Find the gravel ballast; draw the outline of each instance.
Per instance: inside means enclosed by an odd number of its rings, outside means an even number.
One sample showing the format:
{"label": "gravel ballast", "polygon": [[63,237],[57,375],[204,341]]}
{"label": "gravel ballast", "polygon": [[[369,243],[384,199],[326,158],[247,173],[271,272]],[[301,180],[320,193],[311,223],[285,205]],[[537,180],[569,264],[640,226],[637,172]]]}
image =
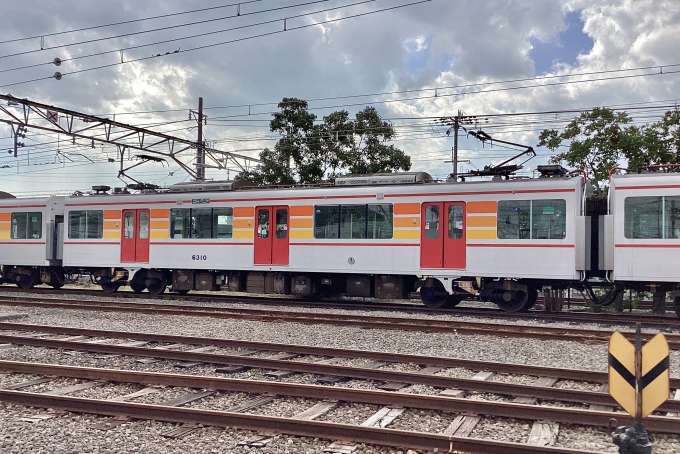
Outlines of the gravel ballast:
{"label": "gravel ballast", "polygon": [[[278,323],[182,316],[142,315],[133,313],[84,311],[5,306],[2,310],[27,313],[28,317],[15,322],[68,327],[220,338],[437,356],[553,367],[607,371],[607,345],[447,333],[408,332],[336,326]],[[219,453],[319,453],[333,441],[279,435],[262,448],[251,448],[237,444],[254,436],[254,432],[234,429],[203,428],[179,439],[167,439],[159,435],[175,425],[148,421],[129,422],[106,431],[95,430],[88,427],[106,418],[90,415],[67,414],[36,422],[19,421],[27,415],[54,413],[47,410],[35,409],[0,403],[0,453],[15,453],[185,453],[192,452]],[[94,354],[69,352],[33,347],[14,347],[0,350],[0,359],[93,367],[215,376],[215,366],[203,365],[180,371],[170,362],[163,361],[146,365],[138,363],[136,358],[120,356],[101,358]],[[560,427],[557,446],[615,452],[608,429],[572,427]],[[483,417],[470,436],[525,443],[531,428],[531,421],[514,421]],[[456,415],[408,409],[389,426],[397,429],[442,432]],[[341,403],[317,420],[359,424],[379,410],[381,406]],[[291,416],[313,405],[313,400],[278,398],[273,402],[249,413]],[[224,410],[254,397],[241,393],[220,393],[186,405],[195,408]],[[113,398],[140,390],[144,386],[108,384],[72,394],[79,397]],[[655,439],[654,453],[680,452],[679,437],[658,434]],[[141,403],[160,403],[188,390],[159,388],[160,392],[148,394],[134,401]],[[511,383],[530,383],[536,378],[503,373],[492,380]],[[440,371],[436,375],[471,378],[477,371],[451,368]],[[562,381],[556,387],[597,390],[600,384]],[[35,378],[24,375],[4,375],[0,373],[0,387]],[[503,320],[452,316],[431,316],[435,319],[499,323]],[[76,383],[68,379],[60,379],[26,390],[47,390]],[[357,453],[407,452],[399,449],[359,445]],[[295,383],[314,383],[317,377],[307,374],[296,374],[279,381]],[[442,390],[413,384],[401,391],[431,395]],[[266,380],[261,370],[252,370],[228,376],[235,378]],[[376,384],[359,380],[349,380],[337,386],[375,389]],[[420,367],[412,364],[389,364],[381,369],[414,372]],[[671,375],[678,378],[680,354],[671,352]],[[368,361],[352,359],[337,364],[361,367]],[[394,317],[396,313],[369,311],[360,315],[382,315]],[[317,361],[325,358],[303,356],[293,361]],[[546,324],[523,319],[515,324]],[[235,353],[237,350],[219,349],[212,353]],[[253,356],[271,356],[277,352],[258,353]],[[266,306],[271,310],[285,310],[284,306],[277,308]],[[499,396],[482,396],[496,401]],[[583,327],[598,329],[596,325]]]}

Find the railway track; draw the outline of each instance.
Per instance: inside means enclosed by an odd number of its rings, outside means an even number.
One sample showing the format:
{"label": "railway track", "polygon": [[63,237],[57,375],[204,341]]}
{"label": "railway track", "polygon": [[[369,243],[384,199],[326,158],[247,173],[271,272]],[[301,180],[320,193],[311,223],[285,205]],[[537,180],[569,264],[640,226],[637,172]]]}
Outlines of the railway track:
{"label": "railway track", "polygon": [[[310,312],[295,312],[280,310],[271,310],[180,305],[167,305],[147,303],[109,302],[86,302],[79,300],[53,299],[36,299],[28,300],[22,297],[10,298],[0,298],[0,305],[66,309],[70,310],[122,312],[159,315],[205,317],[233,319],[267,322],[283,322],[351,326],[366,328],[412,331],[486,335],[505,337],[515,337],[548,340],[565,340],[579,342],[608,342],[611,335],[609,331],[590,329],[568,328],[475,322],[451,320],[439,320],[430,318],[365,316],[364,315]],[[680,348],[680,335],[668,333],[666,337],[671,348]],[[633,332],[622,332],[626,337],[633,338]],[[652,336],[643,334],[643,339],[648,339]]]}
{"label": "railway track", "polygon": [[[406,313],[420,315],[454,315],[508,319],[523,319],[562,322],[577,322],[610,325],[626,325],[633,326],[638,322],[649,326],[666,327],[671,326],[680,328],[680,318],[672,312],[663,315],[632,313],[597,313],[586,311],[547,312],[542,310],[534,310],[509,314],[497,308],[461,307],[446,309],[434,309],[423,306],[420,301],[406,300],[395,302],[336,300],[313,301],[283,297],[266,297],[246,295],[239,296],[195,293],[184,295],[170,293],[155,295],[145,293],[137,294],[130,292],[117,292],[115,298],[137,300],[135,299],[157,300],[176,305],[182,306],[182,302],[229,304],[256,304],[262,306],[273,306],[280,307],[286,305],[293,307],[315,309],[330,309],[354,311],[378,311]],[[47,288],[35,288],[30,290],[30,294],[55,295],[62,298],[87,296],[100,298],[114,296],[99,290],[76,289],[58,290]],[[571,301],[577,307],[584,306],[582,301]],[[39,300],[39,298],[30,296],[21,299]],[[10,290],[12,287],[0,286],[0,290]],[[543,301],[539,296],[538,305]]]}
{"label": "railway track", "polygon": [[[318,369],[315,364],[302,363],[283,366],[281,360],[272,360],[269,364],[260,359],[251,365],[265,369],[298,370],[323,378],[331,374],[347,375],[367,380],[388,382],[396,378],[410,384],[420,382],[446,390],[437,396],[399,392],[228,378],[92,368],[10,361],[0,361],[0,374],[15,374],[14,383],[0,390],[0,400],[14,404],[117,417],[98,424],[104,428],[135,419],[151,419],[185,425],[167,432],[168,436],[178,436],[196,430],[197,425],[241,428],[260,431],[259,435],[246,441],[255,447],[274,432],[333,440],[340,446],[362,443],[444,452],[454,449],[474,452],[563,453],[588,452],[542,444],[541,435],[556,433],[560,424],[600,427],[609,427],[612,417],[622,424],[630,423],[628,416],[614,410],[615,402],[605,393],[551,387],[559,377],[584,377],[599,382],[607,375],[593,372],[461,360],[275,344],[250,343],[208,338],[190,338],[24,325],[20,328],[34,337],[3,335],[2,341],[12,341],[16,345],[27,345],[162,358],[168,360],[197,361],[208,364],[240,363],[232,356],[182,351],[180,355],[169,355],[167,350],[109,345],[100,341],[145,336],[167,342],[181,340],[188,346],[209,344],[234,347],[259,347],[271,352],[283,351],[328,356],[344,355],[351,358],[380,358],[384,361],[413,361],[424,365],[436,363],[452,367],[470,367],[487,370],[468,380],[443,377],[438,382],[431,366],[427,366],[418,374],[396,374],[388,371],[354,368],[324,364]],[[141,386],[186,388],[180,396],[158,404],[133,403],[124,398],[112,400],[72,397],[67,394],[105,384],[133,383]],[[527,443],[510,443],[469,437],[481,417],[528,421],[533,426]],[[427,433],[385,428],[395,420],[415,410],[445,412],[452,421],[443,433]],[[335,408],[339,402],[377,405],[378,411],[361,425],[314,420]],[[294,416],[286,418],[257,414],[258,408],[278,399],[288,397],[311,399],[315,401]],[[248,401],[231,407],[231,411],[202,410],[200,401],[217,393],[248,393]],[[646,420],[646,428],[657,433],[679,434],[678,417],[656,415]],[[491,381],[495,370],[526,374],[538,377],[532,385]],[[47,393],[25,391],[36,384],[49,382],[56,377],[78,380],[61,387],[51,387]],[[464,392],[500,394],[514,399],[506,403],[463,398]],[[86,332],[98,335],[99,339],[60,340],[34,336],[45,333],[70,335]],[[540,400],[588,404],[588,408],[568,408],[536,404]],[[680,401],[669,401],[659,410],[676,413],[680,410]],[[16,374],[29,375],[23,382]],[[191,408],[180,408],[187,403],[192,403]],[[141,389],[132,395],[144,395]],[[672,386],[680,386],[676,379]]]}

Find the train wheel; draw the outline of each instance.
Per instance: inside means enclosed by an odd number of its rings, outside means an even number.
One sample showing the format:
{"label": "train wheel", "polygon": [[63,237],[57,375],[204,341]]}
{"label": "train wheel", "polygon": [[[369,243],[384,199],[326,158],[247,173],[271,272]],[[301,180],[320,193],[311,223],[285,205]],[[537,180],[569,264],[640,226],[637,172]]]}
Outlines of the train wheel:
{"label": "train wheel", "polygon": [[444,306],[444,307],[448,308],[452,308],[455,307],[463,301],[467,297],[463,296],[459,296],[449,295]]}
{"label": "train wheel", "polygon": [[501,293],[499,297],[493,299],[493,302],[502,310],[506,312],[516,312],[521,310],[529,304],[529,298],[527,292],[516,290],[506,290]]}
{"label": "train wheel", "polygon": [[144,283],[142,282],[143,283],[135,282],[134,280],[129,283],[129,285],[133,292],[138,294],[142,292],[146,287]]}
{"label": "train wheel", "polygon": [[534,287],[529,287],[528,292],[528,296],[526,304],[521,310],[522,311],[528,311],[534,307],[537,301],[538,297],[538,290]]}
{"label": "train wheel", "polygon": [[64,273],[54,271],[50,271],[50,280],[49,285],[56,289],[60,289],[61,288],[65,285],[66,281],[66,277]]}
{"label": "train wheel", "polygon": [[113,293],[117,291],[121,285],[120,283],[115,282],[107,280],[103,280],[99,283],[102,289],[105,293]]}
{"label": "train wheel", "polygon": [[189,290],[177,290],[177,293],[180,295],[187,295],[189,292]]}
{"label": "train wheel", "polygon": [[443,285],[437,280],[432,280],[428,282],[429,286],[422,286],[420,289],[421,300],[424,305],[430,308],[441,308],[446,306],[450,295],[446,291]]}
{"label": "train wheel", "polygon": [[134,293],[141,293],[146,287],[146,270],[139,270],[136,274],[135,272],[133,279],[129,281],[129,285]]}
{"label": "train wheel", "polygon": [[158,295],[163,293],[166,289],[167,283],[165,278],[147,278],[148,285],[147,283],[147,289],[151,294]]}
{"label": "train wheel", "polygon": [[677,316],[680,317],[680,296],[676,296],[674,299],[674,310]]}
{"label": "train wheel", "polygon": [[25,275],[18,275],[17,277],[16,284],[20,289],[24,289],[24,290],[33,288],[35,286],[35,282],[32,278],[31,276]]}

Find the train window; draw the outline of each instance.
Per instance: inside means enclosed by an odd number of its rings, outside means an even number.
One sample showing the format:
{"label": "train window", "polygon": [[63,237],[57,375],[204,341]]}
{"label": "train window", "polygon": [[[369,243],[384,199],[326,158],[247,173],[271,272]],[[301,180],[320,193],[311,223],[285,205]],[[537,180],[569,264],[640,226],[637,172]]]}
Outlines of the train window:
{"label": "train window", "polygon": [[450,239],[459,239],[463,237],[463,207],[460,205],[450,205],[448,212],[448,235]]}
{"label": "train window", "polygon": [[562,199],[549,199],[545,200],[537,200],[499,201],[497,216],[497,235],[499,239],[564,239],[566,235],[566,201]]}
{"label": "train window", "polygon": [[665,238],[670,239],[680,239],[680,197],[664,197],[664,224]]}
{"label": "train window", "polygon": [[124,238],[127,239],[134,238],[134,212],[126,212],[124,218]]}
{"label": "train window", "polygon": [[367,217],[366,215],[367,205],[347,205],[341,206],[340,223],[340,238],[347,239],[361,239],[366,238],[366,224]]}
{"label": "train window", "polygon": [[367,234],[367,238],[374,239],[391,239],[393,236],[393,206],[390,204],[376,204],[374,205],[368,205]]}
{"label": "train window", "polygon": [[393,235],[393,206],[389,204],[372,204],[366,205],[315,206],[314,238],[370,239],[391,239]]}
{"label": "train window", "polygon": [[427,205],[425,212],[425,238],[430,239],[435,239],[439,238],[439,220],[440,218],[439,207],[434,205]]}
{"label": "train window", "polygon": [[19,213],[11,213],[11,239],[40,239],[42,236],[42,213],[38,212],[23,212]]}
{"label": "train window", "polygon": [[335,205],[336,206],[316,206],[315,209],[314,226],[315,238],[339,238],[339,206]]}
{"label": "train window", "polygon": [[651,197],[627,197],[624,201],[624,237],[631,239],[680,239],[680,197],[649,196]]}
{"label": "train window", "polygon": [[171,238],[179,239],[184,238],[190,238],[191,216],[191,209],[171,209],[170,219]]}
{"label": "train window", "polygon": [[103,211],[99,210],[83,210],[81,211],[70,211],[69,216],[68,237],[71,239],[99,239],[103,237]]}
{"label": "train window", "polygon": [[269,214],[269,209],[258,209],[257,222],[258,222],[257,226],[258,238],[269,238],[269,227],[270,223]]}
{"label": "train window", "polygon": [[149,238],[149,213],[145,211],[139,213],[139,239],[145,239]]}
{"label": "train window", "polygon": [[185,238],[232,238],[233,226],[233,208],[216,208],[186,209],[170,209],[170,215],[171,219],[170,226],[172,238],[180,239]]}
{"label": "train window", "polygon": [[287,237],[288,231],[288,211],[286,208],[276,209],[276,238],[283,239]]}
{"label": "train window", "polygon": [[232,238],[233,230],[233,208],[217,208],[213,210],[213,238]]}
{"label": "train window", "polygon": [[564,239],[566,236],[566,200],[532,200],[532,218],[531,239]]}
{"label": "train window", "polygon": [[191,209],[191,220],[192,224],[191,233],[191,238],[212,238],[212,209],[208,208],[209,209]]}

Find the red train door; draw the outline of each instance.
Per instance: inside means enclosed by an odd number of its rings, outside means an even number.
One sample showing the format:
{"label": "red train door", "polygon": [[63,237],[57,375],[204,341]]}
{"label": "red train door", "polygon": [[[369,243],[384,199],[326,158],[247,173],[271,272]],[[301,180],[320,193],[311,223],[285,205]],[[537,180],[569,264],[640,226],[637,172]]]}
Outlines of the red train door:
{"label": "red train door", "polygon": [[421,268],[443,268],[462,269],[466,268],[465,202],[430,202],[422,204],[421,219]]}
{"label": "red train door", "polygon": [[289,265],[289,208],[285,206],[256,207],[256,220],[254,236],[254,264],[269,265]]}
{"label": "red train door", "polygon": [[437,202],[427,203],[422,204],[421,221],[421,268],[443,268],[443,254],[444,250],[443,243],[443,233],[440,222],[443,218],[444,203]]}
{"label": "red train door", "polygon": [[444,268],[462,269],[466,269],[466,225],[465,221],[466,213],[464,202],[448,202],[445,204],[446,222],[447,228],[446,232],[442,232],[444,237]]}
{"label": "red train door", "polygon": [[137,210],[123,210],[122,214],[123,218],[121,241],[121,262],[149,262],[149,220],[150,218],[148,209],[139,209]]}

